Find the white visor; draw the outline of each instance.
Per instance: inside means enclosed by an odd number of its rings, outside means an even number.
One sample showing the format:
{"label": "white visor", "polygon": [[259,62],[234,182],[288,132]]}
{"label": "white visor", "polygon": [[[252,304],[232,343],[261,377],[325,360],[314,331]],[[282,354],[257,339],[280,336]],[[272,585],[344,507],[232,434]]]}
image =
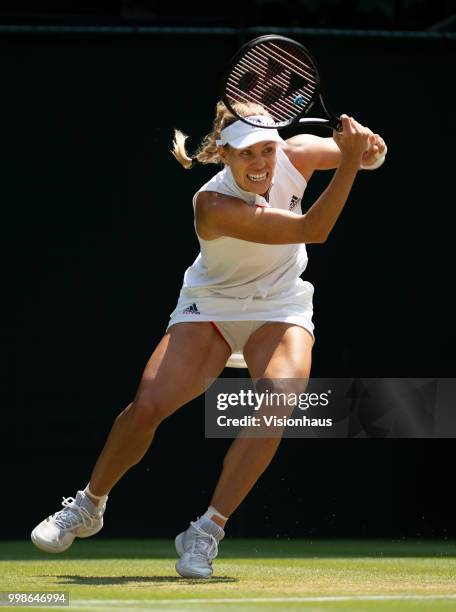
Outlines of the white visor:
{"label": "white visor", "polygon": [[239,120],[231,124],[222,130],[220,135],[220,139],[216,140],[216,144],[222,146],[228,144],[236,149],[248,147],[262,141],[266,141],[277,142],[281,147],[287,144],[280,136],[277,129],[265,128],[261,126],[270,124],[271,120],[267,117],[258,115],[256,116],[250,116],[245,118],[260,124],[256,127]]}

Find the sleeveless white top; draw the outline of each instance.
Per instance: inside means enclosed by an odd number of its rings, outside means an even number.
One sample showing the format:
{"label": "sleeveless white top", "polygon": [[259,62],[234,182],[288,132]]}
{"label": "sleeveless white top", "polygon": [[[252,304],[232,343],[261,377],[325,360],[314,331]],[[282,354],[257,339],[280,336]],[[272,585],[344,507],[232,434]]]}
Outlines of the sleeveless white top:
{"label": "sleeveless white top", "polygon": [[[239,298],[256,297],[265,297],[279,293],[293,286],[297,278],[304,272],[308,260],[305,244],[285,244],[275,245],[255,243],[230,237],[222,237],[212,240],[205,240],[198,236],[201,251],[192,266],[187,269],[184,278],[183,290],[194,288],[203,288],[222,296]],[[204,191],[212,191],[242,199],[251,205],[268,206],[292,211],[301,216],[301,199],[307,184],[304,178],[292,164],[282,149],[278,147],[274,181],[270,190],[268,204],[262,197],[243,190],[236,183],[228,165],[196,192],[193,201],[195,205],[197,194]]]}

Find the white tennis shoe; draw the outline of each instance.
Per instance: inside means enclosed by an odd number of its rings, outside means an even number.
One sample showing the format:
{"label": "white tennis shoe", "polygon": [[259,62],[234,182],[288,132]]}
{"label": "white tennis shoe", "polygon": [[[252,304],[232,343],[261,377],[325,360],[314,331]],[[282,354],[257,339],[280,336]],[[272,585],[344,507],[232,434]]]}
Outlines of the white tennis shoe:
{"label": "white tennis shoe", "polygon": [[[191,522],[190,527],[175,538],[175,545],[177,553],[181,557],[176,564],[176,570],[182,577],[191,578],[209,578],[212,574],[212,560],[218,555],[218,545],[219,541],[212,535],[203,530],[196,522]],[[221,540],[224,535],[224,531],[221,528]]]}
{"label": "white tennis shoe", "polygon": [[62,505],[64,508],[41,522],[31,533],[31,540],[36,547],[46,552],[57,553],[66,551],[72,544],[76,537],[85,538],[97,533],[103,528],[103,516],[106,506],[106,502],[98,508],[83,491],[78,491],[75,499],[71,497],[63,499]]}

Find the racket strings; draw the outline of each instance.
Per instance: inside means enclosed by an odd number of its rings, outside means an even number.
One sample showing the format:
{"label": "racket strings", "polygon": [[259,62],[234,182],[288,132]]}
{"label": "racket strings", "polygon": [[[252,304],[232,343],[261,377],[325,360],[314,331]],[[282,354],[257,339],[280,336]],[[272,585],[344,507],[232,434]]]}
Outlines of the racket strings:
{"label": "racket strings", "polygon": [[[317,85],[316,75],[314,69],[303,62],[302,58],[297,58],[283,48],[280,48],[276,45],[271,45],[267,47],[264,45],[265,48],[259,49],[259,58],[263,53],[266,57],[271,58],[283,67],[281,73],[276,78],[285,89],[283,96],[283,102],[288,102],[287,97],[298,94],[303,96],[306,102],[311,102]],[[282,56],[278,54],[282,51],[285,52],[291,58],[295,60],[294,62],[288,61]],[[283,76],[284,72],[283,68],[287,71],[288,80]],[[289,103],[288,106],[295,111],[295,107]],[[296,79],[301,79],[298,84]],[[254,53],[257,50],[253,49]]]}
{"label": "racket strings", "polygon": [[[313,93],[315,90],[315,86],[310,86],[302,87],[302,83],[300,80],[298,85],[295,80],[295,73],[290,74],[288,82],[283,75],[283,69],[281,72],[276,74],[270,81],[279,83],[285,90],[285,94],[283,94],[283,101],[286,102],[286,98],[293,93],[301,93],[309,102],[312,98]],[[255,53],[255,49],[253,49],[252,54],[257,61],[252,61],[252,59],[248,57],[243,58],[240,63],[244,68],[259,70],[262,74],[267,69],[266,62],[260,53]],[[267,84],[269,80],[267,73],[262,80],[262,84]],[[267,90],[265,86],[258,85],[258,82],[256,86],[264,90]],[[292,105],[289,106],[293,109]],[[235,69],[236,72],[240,73]]]}
{"label": "racket strings", "polygon": [[[273,85],[272,80],[268,79],[268,66],[260,54],[250,53],[241,59],[238,65],[233,69],[232,74],[238,77],[238,85],[244,82],[244,75],[251,75],[255,74],[256,79],[252,76],[249,80],[252,85],[246,88],[236,86],[235,79],[230,78],[228,82],[231,91],[235,96],[239,91],[245,95],[249,95],[249,100],[254,102],[266,104],[269,106],[273,105],[272,96],[268,101],[268,93]],[[282,108],[280,104],[277,104],[278,108],[274,110],[278,113],[279,118],[285,120],[288,115],[288,109]],[[280,84],[285,85],[285,81],[276,74],[272,79],[278,80]],[[284,116],[280,116],[280,110],[285,112]],[[252,92],[257,89],[257,96]]]}
{"label": "racket strings", "polygon": [[280,114],[277,108],[273,108],[270,104],[266,103],[262,97],[253,97],[241,92],[242,95],[238,95],[237,91],[230,90],[230,88],[227,88],[227,94],[234,94],[231,98],[231,103],[242,102],[251,102],[259,104],[265,108],[271,116],[275,122],[284,125],[288,124],[290,116],[290,113],[284,114]]}
{"label": "racket strings", "polygon": [[[275,88],[274,83],[256,84],[251,88],[257,91],[249,92],[244,89],[236,86],[235,79],[229,78],[227,85],[227,92],[232,95],[235,101],[255,102],[261,104],[269,110],[273,117],[282,121],[287,121],[290,116],[290,111],[294,115],[300,113],[303,108],[294,106],[285,98],[283,98],[283,92],[282,88]],[[232,74],[235,75],[241,79],[245,72],[244,70],[250,70],[254,67],[246,59],[241,62],[243,70],[235,69]],[[287,82],[279,80],[279,84],[283,86],[287,86]],[[306,102],[310,101],[309,97],[305,96]]]}
{"label": "racket strings", "polygon": [[[242,88],[240,89],[228,81],[228,91],[235,96],[240,94],[246,97],[248,101],[259,103],[266,107],[281,120],[286,120],[289,115],[290,110],[296,110],[284,100],[280,99],[273,100],[272,91],[273,84],[255,84],[255,89],[257,90],[257,94],[244,91]],[[243,73],[242,70],[234,70],[233,73],[242,78]],[[252,65],[248,61],[243,62],[246,69],[252,69]],[[280,96],[282,92],[280,89],[279,96]]]}
{"label": "racket strings", "polygon": [[317,82],[316,74],[313,66],[304,61],[304,55],[300,53],[298,58],[296,55],[297,50],[291,47],[288,48],[295,52],[294,54],[289,52],[286,47],[280,47],[273,43],[271,45],[265,46],[264,52],[269,51],[271,55],[276,61],[315,85]]}
{"label": "racket strings", "polygon": [[[229,98],[231,98],[231,103],[240,102],[250,102],[259,104],[268,110],[275,121],[287,123],[289,119],[290,113],[285,110],[280,108],[280,105],[275,104],[275,107],[266,101],[264,95],[252,95],[235,87],[233,87],[228,84],[226,90]],[[282,110],[282,113],[279,111]]]}
{"label": "racket strings", "polygon": [[227,94],[231,102],[252,102],[260,104],[268,110],[274,120],[283,124],[312,106],[315,93],[318,86],[318,74],[312,62],[298,49],[292,46],[262,43],[253,47],[247,51],[233,68],[227,82]]}

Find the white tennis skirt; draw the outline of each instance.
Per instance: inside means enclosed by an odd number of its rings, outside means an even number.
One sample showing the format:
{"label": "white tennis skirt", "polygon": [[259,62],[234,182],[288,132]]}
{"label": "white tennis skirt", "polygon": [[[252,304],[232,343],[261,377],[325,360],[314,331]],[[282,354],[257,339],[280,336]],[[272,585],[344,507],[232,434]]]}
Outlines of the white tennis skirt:
{"label": "white tennis skirt", "polygon": [[[175,324],[185,322],[261,321],[268,322],[283,322],[301,326],[314,336],[313,313],[313,297],[314,289],[311,283],[298,278],[293,286],[283,291],[262,297],[258,296],[249,296],[244,298],[230,297],[212,290],[197,288],[182,288],[175,310],[171,314],[167,330]],[[242,352],[233,352],[227,363],[227,367],[247,368]]]}

